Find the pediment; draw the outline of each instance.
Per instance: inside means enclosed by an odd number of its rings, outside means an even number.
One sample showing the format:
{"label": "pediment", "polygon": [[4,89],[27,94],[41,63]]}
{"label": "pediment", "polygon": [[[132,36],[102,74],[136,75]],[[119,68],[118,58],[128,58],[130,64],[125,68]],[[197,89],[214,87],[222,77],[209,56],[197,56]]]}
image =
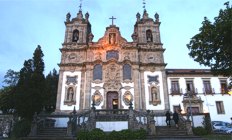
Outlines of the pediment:
{"label": "pediment", "polygon": [[119,28],[114,25],[110,25],[112,26],[107,27],[105,33],[103,37],[98,40],[98,44],[104,47],[123,47],[127,42],[127,40],[121,36],[119,29]]}

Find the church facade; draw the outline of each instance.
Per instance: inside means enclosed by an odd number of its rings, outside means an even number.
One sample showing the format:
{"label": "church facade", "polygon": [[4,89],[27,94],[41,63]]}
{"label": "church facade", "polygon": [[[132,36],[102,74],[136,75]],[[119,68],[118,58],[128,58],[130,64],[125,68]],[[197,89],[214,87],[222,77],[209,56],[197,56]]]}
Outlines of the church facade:
{"label": "church facade", "polygon": [[56,112],[71,112],[74,108],[79,112],[90,109],[93,103],[97,109],[128,109],[129,105],[132,103],[135,110],[140,110],[142,111],[151,110],[157,113],[162,113],[168,110],[173,111],[177,109],[181,109],[183,114],[188,112],[191,106],[192,111],[196,113],[201,113],[212,112],[211,117],[217,117],[214,119],[220,119],[221,116],[228,120],[231,116],[227,116],[232,113],[227,106],[231,97],[227,92],[227,88],[228,78],[221,76],[213,76],[209,70],[191,70],[165,69],[166,65],[163,54],[165,50],[160,38],[160,25],[159,16],[156,12],[154,19],[149,17],[145,9],[143,14],[137,13],[132,36],[133,41],[129,42],[121,36],[119,28],[113,24],[113,16],[112,19],[112,25],[106,28],[104,36],[96,42],[93,42],[93,36],[88,12],[84,16],[80,9],[77,16],[71,19],[71,15],[67,13],[65,24],[66,28],[64,41],[60,50],[62,55],[60,64],[59,79],[57,95]]}

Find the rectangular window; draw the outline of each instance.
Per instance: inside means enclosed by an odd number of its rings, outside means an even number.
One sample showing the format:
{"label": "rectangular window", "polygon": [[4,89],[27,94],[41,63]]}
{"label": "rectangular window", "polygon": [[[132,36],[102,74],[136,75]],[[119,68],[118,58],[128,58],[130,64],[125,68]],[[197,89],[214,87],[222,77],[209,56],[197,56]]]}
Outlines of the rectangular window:
{"label": "rectangular window", "polygon": [[220,82],[221,90],[221,94],[225,94],[228,93],[227,83],[226,80],[221,80]]}
{"label": "rectangular window", "polygon": [[212,94],[211,84],[210,81],[206,80],[208,81],[203,81],[204,90],[205,94]]}
{"label": "rectangular window", "polygon": [[171,81],[171,94],[180,94],[179,83],[178,81]]}
{"label": "rectangular window", "polygon": [[194,86],[193,81],[186,81],[186,90],[187,92],[192,94],[195,93],[194,88]]}
{"label": "rectangular window", "polygon": [[216,106],[218,115],[219,114],[225,114],[224,105],[223,106],[223,101],[216,101]]}

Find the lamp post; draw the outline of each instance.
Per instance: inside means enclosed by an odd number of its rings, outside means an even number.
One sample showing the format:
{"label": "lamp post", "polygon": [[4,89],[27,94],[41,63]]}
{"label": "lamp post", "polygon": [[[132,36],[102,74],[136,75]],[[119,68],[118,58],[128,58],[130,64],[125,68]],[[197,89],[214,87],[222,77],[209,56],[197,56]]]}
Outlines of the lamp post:
{"label": "lamp post", "polygon": [[190,92],[188,90],[187,93],[190,107],[190,114],[192,122],[192,126],[194,129],[194,124],[192,112],[192,108],[190,96]]}

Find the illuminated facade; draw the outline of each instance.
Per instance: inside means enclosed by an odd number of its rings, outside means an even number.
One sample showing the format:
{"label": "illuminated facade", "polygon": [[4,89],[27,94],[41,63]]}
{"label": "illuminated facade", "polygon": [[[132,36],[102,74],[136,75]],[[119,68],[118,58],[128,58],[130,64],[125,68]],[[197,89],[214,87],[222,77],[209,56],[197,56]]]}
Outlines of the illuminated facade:
{"label": "illuminated facade", "polygon": [[145,9],[142,15],[137,13],[136,18],[136,22],[134,26],[134,31],[131,36],[133,41],[129,42],[121,36],[119,29],[113,22],[112,16],[112,25],[106,28],[105,35],[96,42],[93,42],[93,35],[91,31],[91,25],[89,21],[89,13],[83,15],[81,9],[75,18],[70,19],[71,15],[67,13],[65,25],[66,26],[64,43],[62,48],[60,49],[62,54],[60,66],[56,108],[56,112],[69,113],[75,108],[79,112],[90,109],[93,103],[97,109],[128,109],[130,103],[132,103],[135,110],[151,110],[156,113],[163,113],[168,110],[173,111],[177,109],[182,109],[182,113],[187,113],[191,105],[193,113],[205,113],[210,112],[212,120],[229,120],[231,116],[227,116],[232,113],[229,107],[231,97],[228,93],[227,85],[228,81],[228,77],[219,76],[215,76],[208,70],[184,69],[165,69],[166,65],[163,58],[164,49],[160,39],[160,28],[159,16],[156,12],[154,19],[150,18]]}
{"label": "illuminated facade", "polygon": [[136,16],[137,19],[134,28],[134,33],[132,34],[133,42],[129,42],[121,36],[119,29],[116,25],[113,25],[113,16],[112,19],[112,25],[106,28],[105,35],[96,42],[91,41],[94,37],[91,31],[91,25],[89,21],[89,15],[87,12],[84,17],[81,10],[80,10],[76,17],[70,20],[70,14],[67,14],[66,24],[65,39],[61,49],[62,56],[60,65],[60,72],[56,111],[72,111],[75,105],[76,110],[90,109],[93,101],[97,109],[127,109],[131,101],[135,109],[138,110],[149,110],[161,111],[169,109],[165,65],[163,55],[164,50],[160,38],[160,33],[159,28],[160,24],[159,19],[159,15],[155,13],[155,20],[149,17],[145,9],[142,16],[138,13]]}

